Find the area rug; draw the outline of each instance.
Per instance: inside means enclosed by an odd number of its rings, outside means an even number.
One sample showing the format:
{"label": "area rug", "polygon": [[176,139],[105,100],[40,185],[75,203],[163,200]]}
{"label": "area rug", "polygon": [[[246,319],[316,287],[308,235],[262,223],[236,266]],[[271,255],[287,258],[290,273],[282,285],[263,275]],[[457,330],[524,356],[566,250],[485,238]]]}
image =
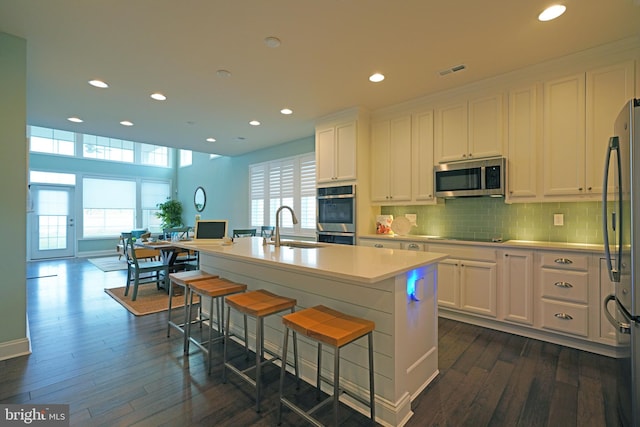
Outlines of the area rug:
{"label": "area rug", "polygon": [[123,256],[119,261],[118,256],[109,256],[111,257],[91,258],[87,260],[98,268],[105,272],[123,270],[127,270],[127,262]]}
{"label": "area rug", "polygon": [[[155,284],[139,286],[136,301],[131,301],[131,297],[134,287],[130,287],[129,296],[124,296],[125,287],[111,288],[106,288],[105,292],[113,298],[130,312],[137,316],[141,316],[168,310],[168,295],[164,289],[158,290]],[[172,308],[179,308],[184,306],[184,295],[178,295],[172,297]],[[194,295],[194,301],[198,301],[195,297]]]}

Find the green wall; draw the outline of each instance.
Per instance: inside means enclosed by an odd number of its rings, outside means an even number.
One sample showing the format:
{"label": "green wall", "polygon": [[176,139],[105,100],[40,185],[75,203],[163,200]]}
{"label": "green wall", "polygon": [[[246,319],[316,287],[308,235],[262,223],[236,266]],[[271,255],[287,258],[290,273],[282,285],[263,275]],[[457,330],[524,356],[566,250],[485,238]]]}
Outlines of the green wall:
{"label": "green wall", "polygon": [[265,149],[234,157],[221,157],[210,160],[209,154],[193,152],[193,162],[191,166],[178,168],[177,177],[178,198],[183,204],[184,209],[183,220],[188,225],[194,225],[196,212],[194,205],[194,192],[198,186],[202,186],[205,190],[207,198],[205,210],[200,214],[202,219],[229,219],[229,230],[236,228],[246,228],[250,225],[249,208],[249,172],[249,165],[281,158],[313,152],[315,148],[315,140],[314,136],[289,142]]}
{"label": "green wall", "polygon": [[0,221],[0,231],[4,242],[11,242],[3,251],[3,261],[0,265],[0,291],[2,295],[0,299],[0,359],[12,357],[29,351],[29,343],[27,335],[26,302],[26,201],[27,179],[26,120],[26,57],[27,49],[26,40],[0,32],[0,145],[2,153],[0,157],[0,171],[2,207],[2,221]]}
{"label": "green wall", "polygon": [[[530,240],[556,242],[585,243],[603,244],[601,202],[541,203],[505,204],[502,198],[461,198],[447,200],[438,205],[422,206],[387,207],[381,209],[381,214],[391,214],[395,217],[406,214],[417,214],[417,227],[412,228],[410,234],[442,236],[455,238],[470,237],[485,239],[501,237],[505,240]],[[553,226],[553,214],[564,214],[564,226]]]}

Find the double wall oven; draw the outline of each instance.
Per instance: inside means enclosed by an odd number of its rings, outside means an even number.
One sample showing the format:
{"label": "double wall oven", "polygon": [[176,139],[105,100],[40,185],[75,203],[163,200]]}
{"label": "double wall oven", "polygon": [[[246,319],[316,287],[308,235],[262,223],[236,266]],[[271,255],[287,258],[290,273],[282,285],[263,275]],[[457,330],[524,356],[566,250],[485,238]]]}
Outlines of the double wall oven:
{"label": "double wall oven", "polygon": [[355,224],[356,218],[356,196],[355,185],[342,185],[344,186],[322,187],[317,187],[317,240],[320,242],[354,245],[356,228]]}

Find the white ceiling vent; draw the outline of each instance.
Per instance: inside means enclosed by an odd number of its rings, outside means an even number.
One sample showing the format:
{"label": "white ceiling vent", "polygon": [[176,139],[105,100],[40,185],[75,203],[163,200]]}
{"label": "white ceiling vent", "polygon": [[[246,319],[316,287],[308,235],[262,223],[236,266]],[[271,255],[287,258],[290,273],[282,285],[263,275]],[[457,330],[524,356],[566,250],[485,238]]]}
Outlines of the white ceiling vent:
{"label": "white ceiling vent", "polygon": [[458,65],[457,65],[444,70],[439,71],[439,74],[442,76],[461,71],[466,69],[466,65],[462,64]]}

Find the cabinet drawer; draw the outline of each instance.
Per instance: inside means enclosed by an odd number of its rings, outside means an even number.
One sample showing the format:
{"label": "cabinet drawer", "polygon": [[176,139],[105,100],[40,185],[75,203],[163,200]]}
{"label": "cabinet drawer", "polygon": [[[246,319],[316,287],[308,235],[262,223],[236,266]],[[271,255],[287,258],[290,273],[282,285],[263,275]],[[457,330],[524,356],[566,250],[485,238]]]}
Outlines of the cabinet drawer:
{"label": "cabinet drawer", "polygon": [[425,251],[425,245],[424,243],[410,242],[403,242],[402,245],[402,249],[408,250],[419,251]]}
{"label": "cabinet drawer", "polygon": [[469,245],[458,245],[436,244],[429,243],[429,251],[448,254],[451,258],[455,258],[468,260],[489,261],[495,262],[497,259],[497,252],[495,249],[484,247]]}
{"label": "cabinet drawer", "polygon": [[555,269],[541,268],[541,278],[542,296],[552,298],[581,303],[588,303],[588,273],[577,271],[564,271]]}
{"label": "cabinet drawer", "polygon": [[570,253],[554,252],[542,252],[540,255],[540,266],[545,267],[562,269],[588,271],[588,256]]}
{"label": "cabinet drawer", "polygon": [[390,241],[392,240],[386,241],[378,240],[360,239],[359,244],[362,246],[366,246],[379,248],[396,249],[401,249],[401,241]]}
{"label": "cabinet drawer", "polygon": [[543,328],[549,329],[575,335],[586,337],[588,336],[588,306],[582,305],[559,302],[542,299],[541,303],[542,307],[541,320]]}

